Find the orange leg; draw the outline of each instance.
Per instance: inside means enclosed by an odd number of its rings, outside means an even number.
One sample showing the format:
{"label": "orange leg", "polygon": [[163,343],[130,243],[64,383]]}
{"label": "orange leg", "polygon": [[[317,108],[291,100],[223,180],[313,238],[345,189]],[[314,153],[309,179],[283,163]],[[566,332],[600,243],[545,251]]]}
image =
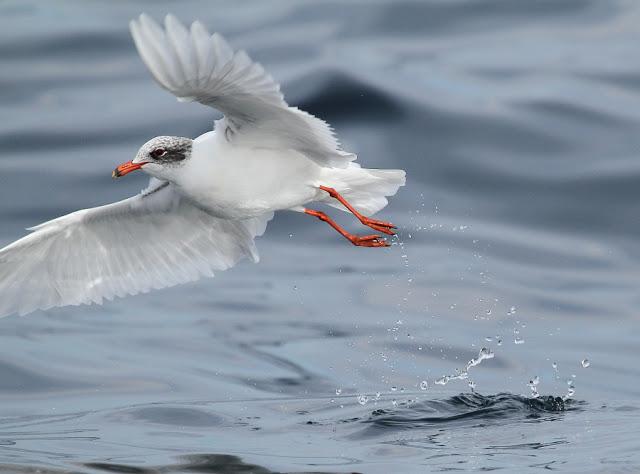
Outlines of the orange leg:
{"label": "orange leg", "polygon": [[320,186],[319,188],[329,194],[333,198],[338,200],[342,204],[363,224],[383,233],[390,235],[394,235],[397,233],[394,231],[397,227],[391,223],[371,218],[363,215],[354,208],[334,189],[326,186]]}
{"label": "orange leg", "polygon": [[324,213],[322,212],[310,209],[305,209],[304,212],[309,215],[316,217],[322,221],[326,222],[344,237],[347,239],[353,244],[357,246],[370,247],[389,247],[388,243],[378,235],[373,235],[359,236],[350,234]]}

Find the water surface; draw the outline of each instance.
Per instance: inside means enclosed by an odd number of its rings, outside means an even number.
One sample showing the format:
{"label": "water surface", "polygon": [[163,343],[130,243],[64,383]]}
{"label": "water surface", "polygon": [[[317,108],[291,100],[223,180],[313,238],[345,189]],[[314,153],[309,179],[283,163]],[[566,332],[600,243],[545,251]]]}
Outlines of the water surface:
{"label": "water surface", "polygon": [[[152,136],[168,134],[194,136],[208,130],[216,114],[202,106],[180,104],[154,84],[138,57],[127,31],[127,21],[144,10],[158,18],[171,11],[187,22],[197,18],[263,63],[282,84],[288,101],[332,122],[347,150],[357,152],[364,166],[407,169],[409,182],[382,214],[402,227],[390,250],[353,248],[315,220],[293,213],[279,215],[259,242],[261,264],[245,263],[210,280],[93,307],[67,308],[0,320],[0,472],[63,472],[371,473],[500,470],[507,472],[634,472],[640,469],[640,394],[638,352],[640,81],[640,5],[633,1],[545,0],[525,3],[503,0],[286,2],[105,2],[12,0],[0,4],[0,243],[22,236],[23,228],[74,210],[127,197],[146,186],[142,174],[113,182],[110,171]],[[444,385],[435,382],[443,376],[458,376],[484,347],[495,355]],[[355,232],[357,225],[345,214],[339,220]]]}

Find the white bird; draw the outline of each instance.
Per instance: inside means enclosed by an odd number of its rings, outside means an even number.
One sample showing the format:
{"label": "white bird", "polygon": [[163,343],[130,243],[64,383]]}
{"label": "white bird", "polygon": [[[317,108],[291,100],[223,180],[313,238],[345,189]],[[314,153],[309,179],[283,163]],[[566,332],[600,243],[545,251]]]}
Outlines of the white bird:
{"label": "white bird", "polygon": [[60,306],[88,304],[187,282],[233,266],[244,256],[258,262],[254,239],[263,233],[275,210],[301,211],[325,221],[356,246],[381,247],[389,245],[378,235],[359,236],[348,233],[322,212],[305,207],[309,202],[322,202],[352,213],[365,225],[385,234],[395,234],[393,224],[365,217],[382,209],[405,181],[405,171],[364,169],[355,163],[356,155],[342,151],[330,127],[323,121],[284,102],[278,83],[243,51],[234,52],[220,34],[210,35],[202,24],[196,20],[188,31],[175,17],[167,15],[164,29],[144,14],[129,24],[138,52],[157,82],[181,101],[196,101],[220,110],[225,117],[215,122],[215,129],[194,139],[163,136],[151,139],[140,148],[134,159],[117,167],[112,176],[119,177],[138,169],[152,175],[149,187],[136,196],[104,206],[81,210],[28,229],[33,232],[0,250],[0,316]]}

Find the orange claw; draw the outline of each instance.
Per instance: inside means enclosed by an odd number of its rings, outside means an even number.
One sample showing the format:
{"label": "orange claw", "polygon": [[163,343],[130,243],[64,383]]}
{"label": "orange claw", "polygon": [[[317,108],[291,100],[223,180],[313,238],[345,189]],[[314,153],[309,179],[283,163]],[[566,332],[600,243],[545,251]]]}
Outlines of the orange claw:
{"label": "orange claw", "polygon": [[353,236],[349,239],[355,246],[372,247],[389,247],[390,245],[386,240],[382,238],[378,235],[369,235],[365,236]]}
{"label": "orange claw", "polygon": [[374,219],[363,215],[359,212],[343,197],[334,189],[326,186],[320,186],[320,189],[328,193],[333,198],[337,200],[349,210],[362,224],[380,232],[390,235],[396,235],[395,229],[398,229],[395,225],[389,222]]}
{"label": "orange claw", "polygon": [[[322,212],[310,209],[305,209],[305,213],[314,216],[330,225],[344,237],[350,241],[353,245],[365,247],[389,247],[390,245],[387,240],[378,235],[357,236],[349,233],[341,227],[324,213]],[[371,218],[363,215],[359,212],[334,189],[326,186],[320,186],[319,188],[327,193],[333,198],[337,200],[359,220],[363,224],[379,232],[389,235],[396,235],[395,229],[398,229],[394,224],[384,221]]]}
{"label": "orange claw", "polygon": [[395,225],[389,222],[381,221],[364,216],[361,220],[362,224],[368,226],[377,231],[382,232],[389,235],[395,235],[396,233],[394,230],[398,228]]}
{"label": "orange claw", "polygon": [[350,241],[354,246],[369,247],[386,247],[390,246],[389,243],[378,235],[370,235],[360,236],[351,234],[345,230],[323,212],[310,209],[304,209],[306,214],[316,217],[322,221],[326,222],[344,237]]}

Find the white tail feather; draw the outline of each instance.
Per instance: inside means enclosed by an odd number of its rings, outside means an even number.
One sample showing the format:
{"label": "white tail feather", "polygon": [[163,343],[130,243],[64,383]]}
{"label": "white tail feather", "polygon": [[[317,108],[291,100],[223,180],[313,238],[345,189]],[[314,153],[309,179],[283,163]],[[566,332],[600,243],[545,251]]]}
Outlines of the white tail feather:
{"label": "white tail feather", "polygon": [[[366,215],[372,215],[384,208],[388,203],[387,197],[395,195],[398,189],[405,184],[405,170],[391,170],[369,169],[361,168],[357,163],[350,163],[347,168],[340,168],[326,169],[325,174],[326,182],[320,184],[332,187],[360,212]],[[342,204],[327,195],[323,202],[340,210],[347,211]]]}

